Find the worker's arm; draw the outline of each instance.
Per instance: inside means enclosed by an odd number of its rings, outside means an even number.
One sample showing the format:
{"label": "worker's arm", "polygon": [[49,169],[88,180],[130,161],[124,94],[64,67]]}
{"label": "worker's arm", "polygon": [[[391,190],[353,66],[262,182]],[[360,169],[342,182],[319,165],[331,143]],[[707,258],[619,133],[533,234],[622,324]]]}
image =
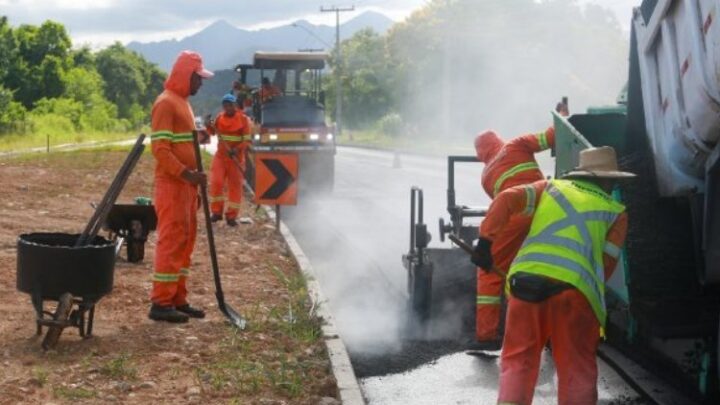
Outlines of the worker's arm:
{"label": "worker's arm", "polygon": [[520,215],[532,216],[539,202],[541,195],[547,184],[547,180],[543,180],[534,183],[510,188],[498,194],[492,202],[486,215],[480,226],[480,237],[488,240],[493,241],[497,235],[510,220],[513,216]]}
{"label": "worker's arm", "polygon": [[213,135],[217,135],[218,132],[217,127],[220,118],[222,114],[223,113],[219,113],[215,118],[214,120],[208,120],[211,122],[206,122],[205,124],[208,134]]}
{"label": "worker's arm", "polygon": [[512,139],[509,143],[509,147],[521,149],[532,154],[537,153],[554,148],[555,142],[555,132],[554,127],[551,126],[544,131],[534,134],[525,135]]}
{"label": "worker's arm", "polygon": [[156,159],[158,168],[169,175],[177,177],[181,177],[182,173],[187,169],[185,165],[179,161],[172,151],[172,142],[174,114],[174,110],[170,104],[166,102],[159,102],[153,108],[151,122],[151,147],[153,155]]}
{"label": "worker's arm", "polygon": [[605,279],[609,280],[617,266],[617,261],[619,260],[626,237],[628,226],[628,217],[627,213],[622,213],[615,221],[608,232],[604,249],[603,259],[605,275]]}
{"label": "worker's arm", "polygon": [[251,135],[252,133],[252,127],[250,119],[242,112],[239,112],[243,115],[242,116],[244,123],[244,125],[241,131],[242,136],[243,135]]}

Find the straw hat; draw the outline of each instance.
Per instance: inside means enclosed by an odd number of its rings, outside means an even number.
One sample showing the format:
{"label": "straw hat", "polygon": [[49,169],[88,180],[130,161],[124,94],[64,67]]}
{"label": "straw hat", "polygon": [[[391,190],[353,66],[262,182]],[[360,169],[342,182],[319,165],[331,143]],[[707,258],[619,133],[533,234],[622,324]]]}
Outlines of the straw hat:
{"label": "straw hat", "polygon": [[562,178],[597,178],[620,179],[627,179],[637,177],[632,173],[620,171],[618,167],[617,158],[614,148],[607,146],[602,147],[592,148],[582,150],[579,155],[579,165],[573,170],[563,175]]}

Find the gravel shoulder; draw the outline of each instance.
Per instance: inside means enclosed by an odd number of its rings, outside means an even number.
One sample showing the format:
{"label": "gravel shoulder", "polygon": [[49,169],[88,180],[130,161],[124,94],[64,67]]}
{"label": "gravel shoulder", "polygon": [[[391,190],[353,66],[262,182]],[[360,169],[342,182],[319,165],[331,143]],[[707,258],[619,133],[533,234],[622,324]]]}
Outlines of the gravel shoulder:
{"label": "gravel shoulder", "polygon": [[[99,201],[125,156],[125,152],[110,149],[23,156],[0,160],[0,278],[0,357],[0,403],[151,403],[336,404],[337,390],[322,339],[321,320],[312,313],[305,283],[285,243],[264,214],[245,203],[242,214],[253,218],[253,224],[230,228],[223,224],[216,225],[219,260],[226,300],[248,318],[249,330],[239,332],[228,325],[216,307],[204,227],[200,225],[189,285],[191,303],[207,309],[208,318],[181,325],[151,322],[147,317],[156,234],[152,232],[147,243],[145,262],[137,264],[126,263],[124,249],[117,261],[113,292],[99,301],[96,308],[94,337],[84,340],[72,329],[65,330],[56,349],[45,353],[40,347],[41,338],[35,336],[34,314],[29,296],[15,290],[16,238],[21,233],[42,231],[79,232],[92,213],[90,202]],[[145,153],[118,202],[131,203],[135,196],[152,196],[153,158]]]}

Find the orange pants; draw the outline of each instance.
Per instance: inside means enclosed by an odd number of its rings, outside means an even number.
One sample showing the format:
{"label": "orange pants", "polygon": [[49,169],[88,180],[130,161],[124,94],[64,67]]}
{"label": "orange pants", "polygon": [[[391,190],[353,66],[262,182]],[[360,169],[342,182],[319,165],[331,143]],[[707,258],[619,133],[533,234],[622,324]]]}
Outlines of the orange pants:
{"label": "orange pants", "polygon": [[[504,278],[494,273],[486,272],[478,267],[477,274],[476,339],[481,341],[490,340],[498,338],[498,330],[501,313],[501,303],[505,282]],[[495,266],[506,272],[520,249],[528,232],[532,219],[531,217],[515,217],[506,225],[493,242],[491,250]]]}
{"label": "orange pants", "polygon": [[559,405],[593,405],[597,403],[597,370],[596,353],[599,341],[600,325],[586,298],[577,289],[568,289],[540,303],[529,303],[510,296],[506,322],[508,331],[505,335],[501,358],[500,386],[498,403],[524,405],[531,405],[539,370],[541,353],[547,341],[551,341],[552,353],[556,367],[558,378]]}
{"label": "orange pants", "polygon": [[189,268],[191,264],[191,256],[194,248],[197,226],[197,188],[182,180],[156,179],[154,202],[158,220],[157,227],[158,239],[155,255],[155,269],[151,299],[154,304],[165,306],[179,306],[187,304],[187,293],[186,280],[189,275]]}
{"label": "orange pants", "polygon": [[[211,166],[210,189],[210,194],[211,210],[213,214],[222,215],[224,210],[225,201],[224,192],[224,186],[227,181],[228,198],[227,211],[225,213],[226,219],[233,219],[237,218],[241,204],[243,193],[243,176],[237,164],[224,152],[218,151],[213,158]],[[237,160],[243,170],[245,166],[244,157],[245,154],[243,148],[237,148],[241,151],[237,156]]]}

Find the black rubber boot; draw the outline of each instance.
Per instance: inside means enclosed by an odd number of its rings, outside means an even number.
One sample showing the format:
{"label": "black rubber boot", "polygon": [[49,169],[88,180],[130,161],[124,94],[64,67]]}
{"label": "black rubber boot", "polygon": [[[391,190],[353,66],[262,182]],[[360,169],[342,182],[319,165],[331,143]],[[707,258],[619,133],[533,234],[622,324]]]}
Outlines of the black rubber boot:
{"label": "black rubber boot", "polygon": [[205,316],[205,312],[201,309],[193,307],[188,304],[185,305],[176,307],[176,310],[187,315],[188,316],[194,318],[204,318]]}
{"label": "black rubber boot", "polygon": [[234,218],[232,219],[227,219],[227,221],[226,221],[228,226],[234,227],[238,226],[238,222]]}
{"label": "black rubber boot", "polygon": [[187,315],[178,311],[172,306],[160,306],[152,303],[148,316],[151,319],[157,321],[164,321],[172,323],[186,323],[189,319]]}
{"label": "black rubber boot", "polygon": [[223,218],[221,214],[212,214],[211,217],[211,222],[215,223],[216,222],[221,221]]}
{"label": "black rubber boot", "polygon": [[502,346],[502,341],[498,339],[482,341],[476,341],[469,344],[466,350],[471,352],[478,351],[497,351],[501,350]]}

